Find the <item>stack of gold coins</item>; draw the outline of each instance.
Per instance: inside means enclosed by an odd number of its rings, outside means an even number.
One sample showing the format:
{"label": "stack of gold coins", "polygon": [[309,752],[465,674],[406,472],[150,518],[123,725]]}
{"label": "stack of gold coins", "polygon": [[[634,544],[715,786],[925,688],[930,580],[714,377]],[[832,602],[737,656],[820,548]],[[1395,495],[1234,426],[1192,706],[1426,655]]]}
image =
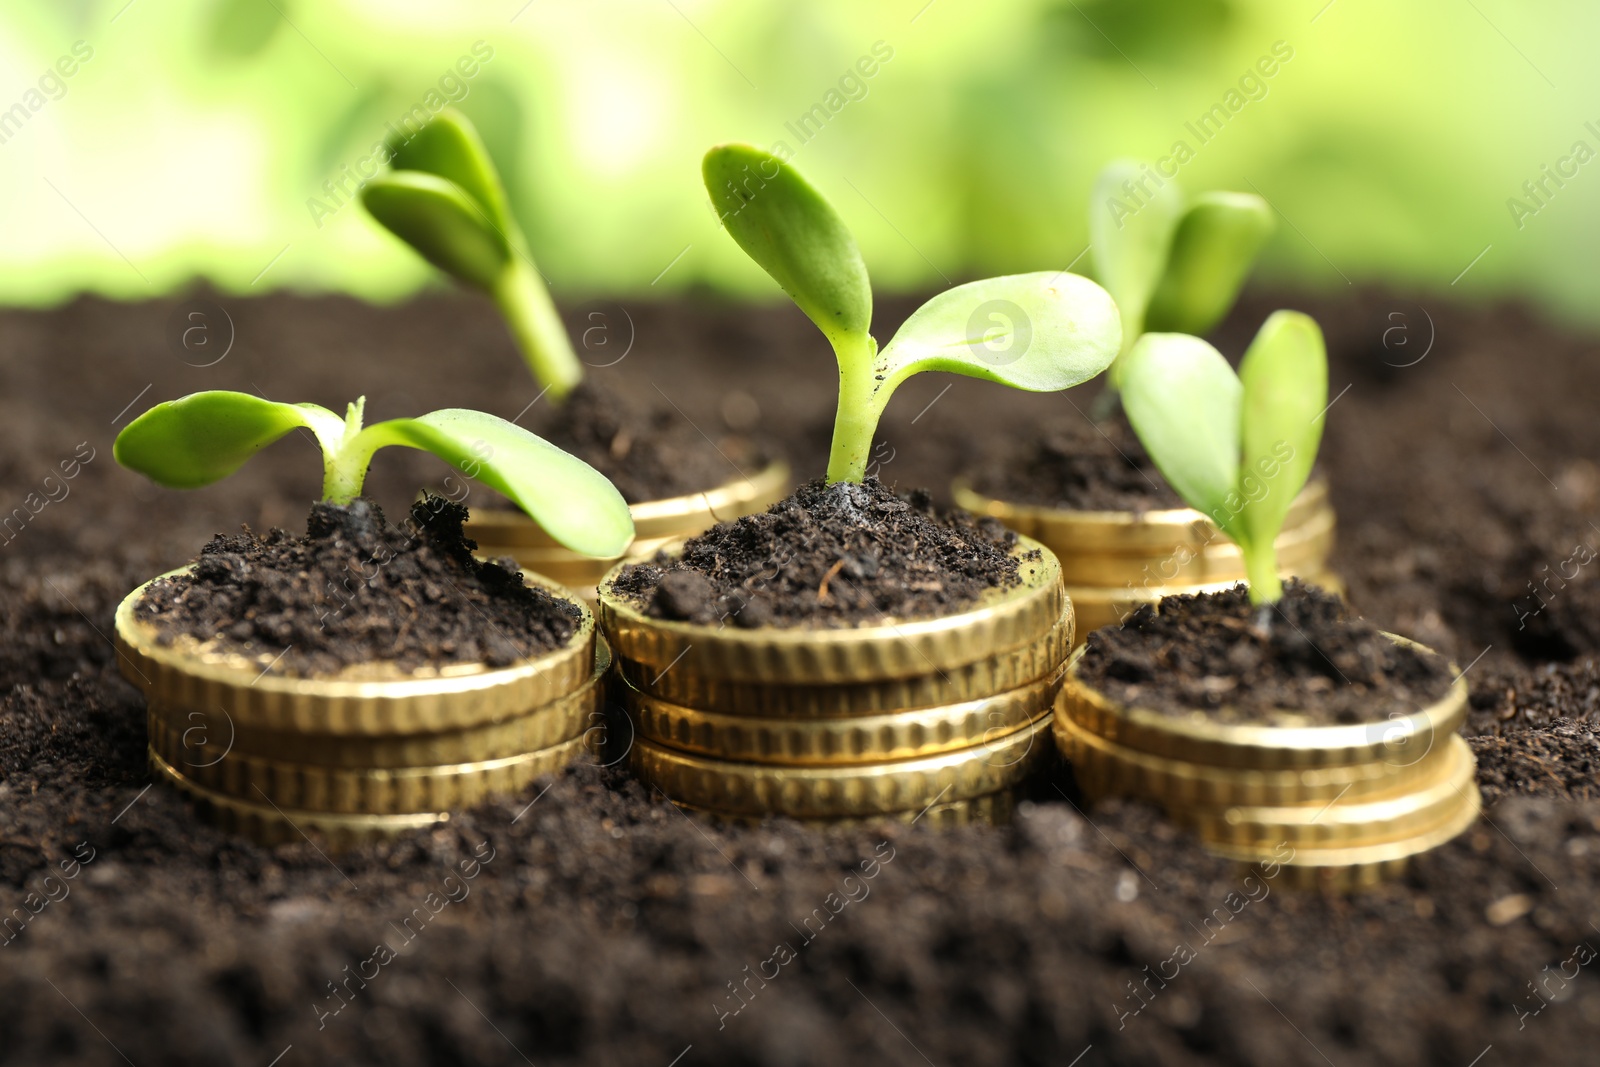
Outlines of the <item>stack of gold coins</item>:
{"label": "stack of gold coins", "polygon": [[633,504],[630,508],[635,526],[635,539],[622,556],[606,558],[589,557],[563,547],[522,512],[507,508],[475,509],[464,530],[478,545],[477,554],[484,559],[510,557],[525,569],[559,582],[593,605],[600,580],[619,562],[646,560],[668,544],[698,534],[718,523],[764,510],[788,493],[790,474],[787,463],[776,461],[705,492]]}
{"label": "stack of gold coins", "polygon": [[1459,676],[1444,699],[1415,713],[1366,724],[1320,726],[1224,724],[1201,711],[1182,717],[1120,704],[1080,681],[1075,670],[1081,651],[1070,660],[1054,718],[1057,741],[1087,797],[1132,796],[1158,803],[1174,820],[1193,829],[1210,852],[1241,862],[1286,871],[1288,884],[1353,890],[1400,874],[1410,857],[1447,842],[1476,821],[1481,805],[1470,747],[1455,732],[1466,714],[1467,686]]}
{"label": "stack of gold coins", "polygon": [[301,678],[271,672],[271,666],[188,639],[164,644],[134,614],[143,586],[120,606],[115,624],[124,677],[146,692],[150,763],[154,777],[181,790],[208,821],[268,846],[316,833],[340,847],[446,821],[451,813],[495,794],[510,794],[584,755],[598,730],[604,676],[610,669],[610,654],[587,608],[573,636],[559,649],[500,668],[469,664],[411,672],[380,664],[330,677]]}
{"label": "stack of gold coins", "polygon": [[609,577],[600,589],[599,619],[616,653],[620,694],[636,733],[629,756],[636,774],[682,807],[738,821],[779,814],[807,821],[832,822],[889,817],[947,824],[1002,821],[1009,816],[1016,787],[1052,755],[1047,733],[1074,630],[1072,607],[1064,594],[1055,557],[1026,540],[1018,551],[1022,581],[1012,588],[994,590],[973,608],[950,616],[834,628],[743,628],[656,620],[613,591]]}
{"label": "stack of gold coins", "polygon": [[[1184,507],[1147,511],[1087,511],[1018,504],[985,496],[960,479],[952,489],[956,504],[975,513],[997,518],[1016,532],[1038,539],[1062,559],[1064,581],[1077,613],[1079,640],[1101,627],[1118,623],[1137,608],[1170,595],[1201,593],[1230,587],[1246,578],[1241,550],[1211,520],[1195,509]],[[1328,565],[1336,526],[1325,480],[1314,479],[1294,498],[1275,545],[1282,577],[1296,577],[1334,592],[1342,592],[1342,583]]]}

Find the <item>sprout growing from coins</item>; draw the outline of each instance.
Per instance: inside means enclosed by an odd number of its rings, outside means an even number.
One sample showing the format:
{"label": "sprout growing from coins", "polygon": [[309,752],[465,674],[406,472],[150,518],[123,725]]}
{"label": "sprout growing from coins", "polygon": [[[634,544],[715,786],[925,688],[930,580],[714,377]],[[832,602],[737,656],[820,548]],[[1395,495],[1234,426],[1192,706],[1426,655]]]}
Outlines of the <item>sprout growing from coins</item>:
{"label": "sprout growing from coins", "polygon": [[[1123,326],[1122,355],[1126,356],[1146,330],[1201,335],[1213,328],[1233,305],[1250,266],[1275,226],[1271,208],[1260,196],[1236,192],[1206,192],[1187,199],[1175,180],[1163,178],[1147,164],[1126,160],[1110,163],[1097,178],[1092,192],[1089,216],[1090,247],[1097,277],[1117,302]],[[1123,357],[1112,365],[1107,403],[1113,404],[1125,377]]]}
{"label": "sprout growing from coins", "polygon": [[894,390],[912,375],[927,371],[946,371],[1031,391],[1057,391],[1079,384],[1104,370],[1117,355],[1121,336],[1116,306],[1105,290],[1082,277],[1061,271],[997,277],[953,287],[921,305],[881,350],[870,333],[872,297],[867,271],[853,236],[828,201],[790,166],[774,155],[748,145],[732,144],[711,148],[703,162],[704,182],[724,227],[750,258],[765,270],[827,337],[836,355],[839,377],[838,402],[826,480],[862,482],[878,423]]}
{"label": "sprout growing from coins", "polygon": [[559,543],[575,551],[601,557],[620,555],[634,536],[631,514],[621,495],[606,478],[587,464],[522,428],[492,415],[465,409],[444,409],[421,416],[363,425],[364,397],[349,405],[345,418],[317,405],[278,403],[240,392],[209,391],[158,404],[131,422],[116,438],[113,454],[119,463],[164,486],[183,489],[204,487],[232,474],[261,449],[297,429],[309,430],[322,450],[324,466],[323,501],[346,506],[360,494],[374,452],[385,446],[406,446],[431,453],[515,502]]}
{"label": "sprout growing from coins", "polygon": [[472,124],[461,113],[446,107],[410,137],[390,139],[391,171],[369,178],[360,191],[366,211],[429,262],[466,285],[484,291],[495,301],[534,377],[558,402],[582,380],[582,367],[519,227],[511,214],[502,183],[487,150]]}
{"label": "sprout growing from coins", "polygon": [[1275,544],[1292,502],[1310,476],[1319,444],[1327,401],[1327,364],[1323,335],[1314,320],[1298,312],[1278,311],[1268,318],[1245,353],[1238,374],[1214,347],[1194,335],[1155,332],[1142,336],[1125,357],[1122,397],[1128,419],[1155,464],[1176,492],[1240,546],[1253,604],[1274,604],[1282,595]]}

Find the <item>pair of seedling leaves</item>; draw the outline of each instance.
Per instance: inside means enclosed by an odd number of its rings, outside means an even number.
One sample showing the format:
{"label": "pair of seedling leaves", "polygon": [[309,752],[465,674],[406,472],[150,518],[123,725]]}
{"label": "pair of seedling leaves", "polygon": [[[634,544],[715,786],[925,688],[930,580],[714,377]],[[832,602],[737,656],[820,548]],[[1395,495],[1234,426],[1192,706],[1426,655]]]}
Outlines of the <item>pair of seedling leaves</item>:
{"label": "pair of seedling leaves", "polygon": [[[1201,197],[1184,213],[1175,206],[1176,191],[1148,205],[1148,223],[1119,240],[1096,234],[1107,287],[1127,294],[1133,313],[1090,281],[1061,271],[992,278],[948,289],[919,308],[881,351],[870,336],[871,298],[865,266],[850,232],[825,199],[784,162],[754,147],[731,145],[712,149],[703,163],[705,182],[725,227],[751,258],[768,272],[830,340],[839,362],[840,396],[828,476],[832,480],[860,480],[879,416],[896,385],[926,369],[949,371],[1034,391],[1057,391],[1083,382],[1118,360],[1128,415],[1150,454],[1176,491],[1242,547],[1254,600],[1271,601],[1281,596],[1274,541],[1314,462],[1326,398],[1326,359],[1320,330],[1307,315],[1284,311],[1269,317],[1245,356],[1238,375],[1214,347],[1187,332],[1141,333],[1150,294],[1159,295],[1157,321],[1208,330],[1226,311],[1272,222],[1238,193]],[[1138,335],[1127,354],[1117,360],[1127,329]],[[1100,181],[1121,181],[1115,165]]]}

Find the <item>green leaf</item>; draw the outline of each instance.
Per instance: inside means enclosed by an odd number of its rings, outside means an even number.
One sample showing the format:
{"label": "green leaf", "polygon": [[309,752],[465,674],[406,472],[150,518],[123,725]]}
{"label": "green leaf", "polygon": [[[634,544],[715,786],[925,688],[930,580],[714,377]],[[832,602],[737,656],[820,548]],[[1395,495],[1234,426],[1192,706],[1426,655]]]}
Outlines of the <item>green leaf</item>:
{"label": "green leaf", "polygon": [[1189,505],[1208,515],[1244,548],[1246,540],[1238,515],[1237,483],[1241,451],[1241,382],[1225,358],[1208,343],[1191,335],[1154,333],[1142,336],[1125,357],[1122,396],[1125,413],[1151,458],[1174,489]]}
{"label": "green leaf", "polygon": [[[1270,545],[1281,530],[1291,503],[1309,478],[1318,451],[1328,399],[1326,350],[1321,330],[1309,316],[1293,311],[1278,311],[1267,319],[1244,356],[1240,368],[1243,396],[1242,452],[1240,486],[1245,502],[1242,521],[1248,540]],[[1255,487],[1258,482],[1264,489],[1264,495]]]}
{"label": "green leaf", "polygon": [[471,197],[456,183],[419,171],[399,171],[372,177],[361,189],[362,202],[373,217],[407,243],[432,264],[468,284],[491,292],[511,261],[512,252],[504,235],[489,225]]}
{"label": "green leaf", "polygon": [[351,447],[367,456],[384,445],[404,445],[433,453],[467,475],[507,496],[561,544],[570,549],[598,557],[620,556],[634,537],[630,508],[615,487],[593,467],[516,425],[492,415],[464,409],[445,409],[414,419],[399,419],[378,423],[363,430]]}
{"label": "green leaf", "polygon": [[[1131,347],[1144,331],[1147,307],[1165,269],[1176,227],[1183,208],[1183,198],[1175,181],[1163,179],[1151,168],[1129,159],[1110,163],[1097,179],[1092,192],[1089,216],[1090,242],[1098,281],[1111,293],[1121,311],[1124,347]],[[1120,379],[1121,369],[1112,372]]]}
{"label": "green leaf", "polygon": [[389,147],[393,155],[390,166],[396,171],[415,171],[434,175],[457,185],[479,205],[491,226],[507,236],[513,225],[508,209],[504,189],[487,149],[472,123],[460,111],[446,107],[408,138],[391,137]]}
{"label": "green leaf", "polygon": [[773,155],[748,145],[732,144],[713,147],[704,158],[702,170],[706,188],[725,228],[744,251],[778,283],[828,338],[840,354],[861,351],[860,339],[867,337],[871,322],[872,300],[867,271],[852,234],[828,202],[796,170]]}
{"label": "green leaf", "polygon": [[1269,204],[1251,193],[1211,192],[1198,195],[1182,218],[1173,237],[1167,265],[1148,307],[1145,325],[1151,331],[1203,334],[1215,326],[1232,306],[1256,256],[1276,226]]}
{"label": "green leaf", "polygon": [[209,485],[233,473],[258,451],[299,427],[311,428],[326,454],[337,450],[345,427],[339,416],[317,405],[274,403],[249,394],[226,391],[208,391],[158,404],[131,422],[115,439],[113,454],[120,465],[143,474],[159,485],[187,489]]}
{"label": "green leaf", "polygon": [[913,313],[878,355],[876,372],[884,377],[878,391],[885,395],[912,374],[928,371],[947,371],[1035,392],[1059,391],[1087,380],[1104,370],[1117,355],[1122,337],[1117,306],[1106,291],[1086,278],[1066,272],[1050,271],[993,278],[964,284],[938,294]]}

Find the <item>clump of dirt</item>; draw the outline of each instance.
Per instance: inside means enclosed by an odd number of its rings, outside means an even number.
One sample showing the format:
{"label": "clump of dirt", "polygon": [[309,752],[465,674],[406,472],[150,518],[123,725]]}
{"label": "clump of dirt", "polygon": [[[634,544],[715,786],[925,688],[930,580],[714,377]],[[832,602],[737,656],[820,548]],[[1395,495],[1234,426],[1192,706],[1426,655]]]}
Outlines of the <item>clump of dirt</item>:
{"label": "clump of dirt", "polygon": [[1139,512],[1187,506],[1164,479],[1121,413],[1098,422],[1085,417],[1059,421],[1042,428],[1039,433],[1001,447],[975,470],[971,477],[973,488],[987,496],[1019,504],[1078,510]]}
{"label": "clump of dirt", "polygon": [[1492,804],[1509,795],[1527,795],[1580,800],[1600,800],[1600,736],[1593,724],[1557,717],[1546,728],[1521,730],[1508,735],[1475,737],[1468,739],[1477,760],[1477,778],[1486,804]]}
{"label": "clump of dirt", "polygon": [[860,484],[811,481],[764,513],[721,524],[686,542],[678,556],[659,554],[652,563],[629,566],[618,577],[613,588],[655,618],[710,624],[727,618],[740,627],[813,625],[838,626],[945,615],[972,605],[986,590],[1020,583],[1016,535],[994,520],[935,509],[927,491],[897,494],[872,477]]}
{"label": "clump of dirt", "polygon": [[471,555],[476,544],[462,534],[467,508],[434,496],[414,503],[406,528],[391,525],[377,505],[363,498],[346,505],[313,504],[304,538],[275,528],[263,536],[250,532],[218,535],[206,545],[189,573],[155,581],[137,605],[138,618],[154,625],[164,643],[184,635],[245,655],[278,655],[273,670],[296,675],[326,675],[355,664],[385,661],[404,669],[480,661],[496,667],[561,647],[574,633],[582,614],[576,604],[525,584],[520,573],[497,562],[480,562]]}
{"label": "clump of dirt", "polygon": [[584,460],[611,480],[629,504],[666,498],[712,489],[770,461],[771,449],[746,437],[729,434],[716,441],[705,436],[682,413],[667,405],[645,406],[586,380],[568,394],[542,428],[549,441]]}
{"label": "clump of dirt", "polygon": [[1250,602],[1245,584],[1222,592],[1169,597],[1136,610],[1120,627],[1109,627],[1090,634],[1080,668],[1082,679],[1120,701],[1179,717],[1200,708],[1222,723],[1333,725],[1383,721],[1393,714],[1412,714],[1445,697],[1454,677],[1447,661],[1436,653],[1393,642],[1370,623],[1351,614],[1341,598],[1293,580],[1286,585],[1282,599],[1265,613]]}

